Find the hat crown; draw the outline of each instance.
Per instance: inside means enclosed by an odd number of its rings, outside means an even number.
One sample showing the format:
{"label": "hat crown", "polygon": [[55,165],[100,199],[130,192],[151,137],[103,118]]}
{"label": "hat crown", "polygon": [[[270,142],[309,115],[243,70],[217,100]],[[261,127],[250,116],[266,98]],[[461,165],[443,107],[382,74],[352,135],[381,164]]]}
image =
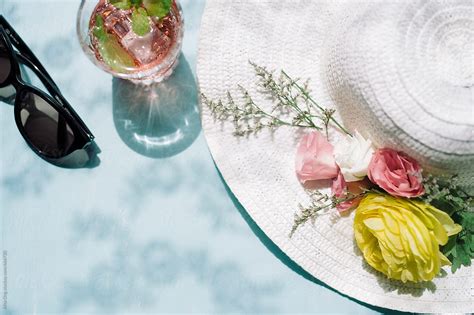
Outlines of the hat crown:
{"label": "hat crown", "polygon": [[328,89],[346,125],[352,129],[356,129],[373,140],[379,146],[390,147],[404,151],[421,161],[425,167],[436,172],[465,173],[466,167],[471,178],[474,172],[474,101],[474,3],[469,1],[423,1],[387,3],[372,3],[356,9],[350,18],[343,10],[336,20],[340,25],[334,28],[334,33],[327,46],[324,69]]}

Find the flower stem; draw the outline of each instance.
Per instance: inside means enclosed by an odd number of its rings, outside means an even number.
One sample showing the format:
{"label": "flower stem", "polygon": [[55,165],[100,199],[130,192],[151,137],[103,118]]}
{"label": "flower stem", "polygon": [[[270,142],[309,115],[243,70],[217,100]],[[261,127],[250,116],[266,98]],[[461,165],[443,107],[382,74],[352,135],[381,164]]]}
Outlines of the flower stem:
{"label": "flower stem", "polygon": [[[281,70],[281,72],[305,97],[308,100],[314,105],[321,111],[325,111],[326,109],[319,105],[309,94],[306,89],[305,89],[294,80],[283,70]],[[350,136],[352,136],[352,134],[339,123],[335,118],[331,116],[330,119],[336,126],[346,134]]]}

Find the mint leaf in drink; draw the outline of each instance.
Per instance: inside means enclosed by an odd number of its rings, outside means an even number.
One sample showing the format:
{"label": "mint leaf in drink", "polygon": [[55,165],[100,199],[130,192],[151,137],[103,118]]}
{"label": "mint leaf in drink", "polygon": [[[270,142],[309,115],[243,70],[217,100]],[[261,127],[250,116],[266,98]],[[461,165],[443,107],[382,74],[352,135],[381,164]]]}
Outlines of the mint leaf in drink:
{"label": "mint leaf in drink", "polygon": [[160,18],[164,17],[169,13],[171,8],[172,0],[143,0],[143,4],[147,11],[149,16],[154,16],[158,18]]}
{"label": "mint leaf in drink", "polygon": [[95,27],[93,29],[93,35],[98,39],[96,40],[101,41],[105,40],[106,36],[107,36],[106,31],[104,27],[104,22],[103,18],[99,13],[96,17],[95,23]]}
{"label": "mint leaf in drink", "polygon": [[133,30],[137,35],[142,36],[146,35],[150,30],[150,23],[149,18],[145,9],[141,7],[134,9],[132,13],[132,20],[131,18],[132,26]]}
{"label": "mint leaf in drink", "polygon": [[137,8],[142,4],[142,0],[131,0],[132,6],[133,6]]}
{"label": "mint leaf in drink", "polygon": [[132,6],[131,0],[111,0],[111,4],[117,8],[119,9],[126,10],[130,9]]}

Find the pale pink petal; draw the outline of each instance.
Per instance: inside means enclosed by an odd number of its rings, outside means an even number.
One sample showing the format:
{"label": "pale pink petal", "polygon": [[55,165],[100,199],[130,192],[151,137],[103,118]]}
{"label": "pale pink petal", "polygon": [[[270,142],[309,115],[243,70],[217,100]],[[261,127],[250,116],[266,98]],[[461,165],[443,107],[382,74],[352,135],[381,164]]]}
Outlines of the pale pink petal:
{"label": "pale pink petal", "polygon": [[341,172],[339,172],[337,177],[333,180],[331,190],[332,190],[332,194],[338,198],[340,198],[346,195],[347,189],[347,185]]}
{"label": "pale pink petal", "polygon": [[304,136],[300,142],[297,150],[295,167],[298,178],[303,185],[306,181],[314,180],[331,179],[337,176],[337,171],[338,169],[333,156],[333,147],[320,132],[313,132]]}

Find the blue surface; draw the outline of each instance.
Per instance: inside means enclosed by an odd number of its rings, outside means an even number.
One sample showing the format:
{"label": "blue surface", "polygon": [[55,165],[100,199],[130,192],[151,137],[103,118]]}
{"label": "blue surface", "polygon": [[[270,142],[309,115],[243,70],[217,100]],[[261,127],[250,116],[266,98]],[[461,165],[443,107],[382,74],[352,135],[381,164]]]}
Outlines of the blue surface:
{"label": "blue surface", "polygon": [[0,170],[0,221],[2,250],[6,251],[7,287],[7,314],[40,313],[72,314],[133,313],[351,313],[368,314],[381,311],[355,302],[331,290],[302,271],[272,244],[251,220],[226,187],[213,163],[200,127],[195,71],[199,26],[205,1],[182,0],[186,23],[185,41],[179,68],[171,80],[149,91],[114,79],[93,66],[80,49],[75,33],[75,23],[78,1],[0,1],[0,10],[43,62],[67,98],[94,133],[101,151],[99,166],[91,169],[69,170],[55,167],[46,163],[29,150],[16,127],[11,106],[0,102],[1,145]]}

